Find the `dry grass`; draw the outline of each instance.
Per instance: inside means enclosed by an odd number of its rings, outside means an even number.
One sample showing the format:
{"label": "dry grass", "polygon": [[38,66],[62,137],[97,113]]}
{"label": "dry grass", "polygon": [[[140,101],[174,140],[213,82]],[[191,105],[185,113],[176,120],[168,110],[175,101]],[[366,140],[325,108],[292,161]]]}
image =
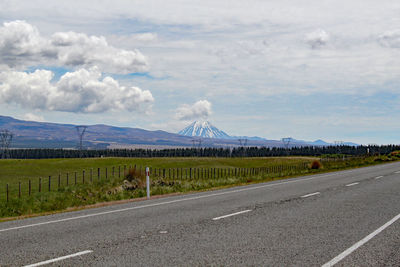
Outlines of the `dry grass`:
{"label": "dry grass", "polygon": [[322,165],[320,161],[316,160],[314,160],[311,164],[310,168],[315,170],[317,169],[321,169],[322,167]]}

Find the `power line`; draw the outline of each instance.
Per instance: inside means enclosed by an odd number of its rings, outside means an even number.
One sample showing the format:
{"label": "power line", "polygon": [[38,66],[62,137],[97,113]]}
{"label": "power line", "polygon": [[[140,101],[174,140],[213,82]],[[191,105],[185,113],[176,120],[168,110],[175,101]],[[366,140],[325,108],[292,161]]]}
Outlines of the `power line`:
{"label": "power line", "polygon": [[[338,154],[342,154],[342,149],[341,149],[344,144],[344,142],[342,141],[334,141],[334,143],[338,150],[337,149],[338,153]],[[345,157],[343,154],[343,159],[344,161]]]}
{"label": "power line", "polygon": [[339,155],[340,153],[341,155],[341,147],[343,146],[344,142],[342,141],[334,141],[334,145],[337,147]]}
{"label": "power line", "polygon": [[199,139],[193,139],[191,140],[193,145],[193,148],[200,148],[202,144],[202,140],[201,138]]}
{"label": "power line", "polygon": [[293,138],[291,137],[285,137],[287,138],[282,138],[281,140],[284,145],[286,152],[287,156],[289,156],[289,148],[291,141],[292,143]]}
{"label": "power line", "polygon": [[83,137],[85,133],[88,126],[82,125],[74,127],[76,128],[79,139],[79,143],[78,146],[79,144],[80,157],[82,157],[83,143]]}
{"label": "power line", "polygon": [[1,151],[1,158],[8,158],[10,157],[9,148],[11,144],[13,137],[13,133],[8,130],[2,130],[0,133]]}
{"label": "power line", "polygon": [[244,138],[242,138],[238,139],[239,142],[241,147],[243,147],[247,146],[248,139]]}
{"label": "power line", "polygon": [[248,139],[246,138],[239,138],[238,140],[240,144],[240,146],[242,149],[242,157],[245,157],[246,155],[246,151],[245,147],[247,146]]}
{"label": "power line", "polygon": [[292,143],[293,138],[289,137],[285,137],[287,138],[282,138],[281,140],[284,145],[285,148],[288,149],[290,145],[291,141]]}

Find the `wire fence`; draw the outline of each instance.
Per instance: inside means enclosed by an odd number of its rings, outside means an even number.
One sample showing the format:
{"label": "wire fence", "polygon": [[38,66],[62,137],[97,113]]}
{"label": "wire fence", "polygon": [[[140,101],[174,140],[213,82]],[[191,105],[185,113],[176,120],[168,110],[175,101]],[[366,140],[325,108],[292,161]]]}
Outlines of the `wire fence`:
{"label": "wire fence", "polygon": [[[47,176],[31,179],[27,178],[13,183],[4,184],[0,190],[0,201],[8,201],[12,199],[29,197],[34,194],[52,192],[57,192],[66,187],[78,187],[84,185],[88,186],[97,184],[106,181],[110,181],[123,180],[132,169],[133,169],[141,175],[145,176],[145,167],[141,166],[133,166],[121,165],[108,167],[87,169],[73,172],[60,173],[55,176]],[[156,168],[150,167],[150,178],[154,180],[158,179],[175,180],[217,179],[223,178],[238,177],[248,178],[260,175],[282,176],[283,175],[298,173],[309,168],[309,163],[303,162],[298,164],[286,165],[284,164],[265,167],[241,168],[230,167],[220,168],[203,168],[199,167],[191,168]]]}

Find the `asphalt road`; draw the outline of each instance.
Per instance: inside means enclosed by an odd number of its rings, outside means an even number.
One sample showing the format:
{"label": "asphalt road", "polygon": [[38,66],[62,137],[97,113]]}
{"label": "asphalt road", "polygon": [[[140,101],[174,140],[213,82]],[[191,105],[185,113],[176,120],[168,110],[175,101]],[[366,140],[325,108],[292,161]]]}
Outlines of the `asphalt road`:
{"label": "asphalt road", "polygon": [[21,266],[46,262],[58,266],[323,266],[400,266],[400,163],[395,163],[332,173],[309,176],[208,192],[138,202],[9,222],[0,223],[0,266]]}

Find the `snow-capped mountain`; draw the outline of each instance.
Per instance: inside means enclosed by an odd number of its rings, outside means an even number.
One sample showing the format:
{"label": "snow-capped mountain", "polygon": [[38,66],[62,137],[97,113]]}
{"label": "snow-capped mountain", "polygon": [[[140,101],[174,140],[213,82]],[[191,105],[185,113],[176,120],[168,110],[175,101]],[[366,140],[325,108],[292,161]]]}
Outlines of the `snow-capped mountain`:
{"label": "snow-capped mountain", "polygon": [[207,121],[195,121],[187,127],[182,130],[178,132],[178,134],[186,136],[200,137],[209,138],[230,139],[232,138],[227,134],[221,130],[220,130]]}

